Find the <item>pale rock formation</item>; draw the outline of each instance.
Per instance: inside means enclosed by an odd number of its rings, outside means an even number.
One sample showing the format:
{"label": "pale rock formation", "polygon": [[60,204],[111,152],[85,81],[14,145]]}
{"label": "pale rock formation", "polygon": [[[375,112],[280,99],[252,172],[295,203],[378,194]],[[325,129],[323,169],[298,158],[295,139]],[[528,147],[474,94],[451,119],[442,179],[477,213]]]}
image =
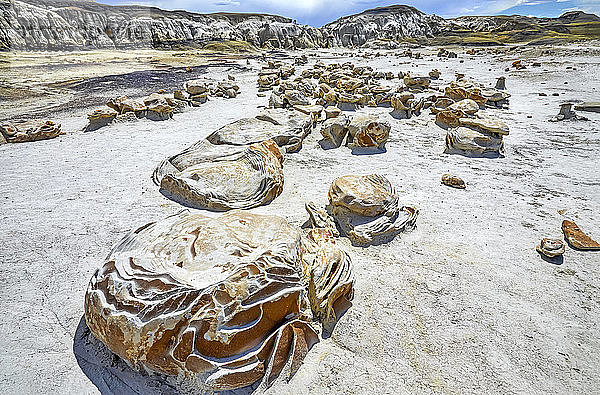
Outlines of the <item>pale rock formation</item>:
{"label": "pale rock formation", "polygon": [[329,190],[329,210],[345,235],[349,237],[354,244],[361,245],[366,245],[375,243],[386,242],[402,231],[413,228],[419,211],[413,207],[399,207],[399,198],[395,190],[387,179],[379,174],[365,176],[351,175],[340,177],[333,182]]}
{"label": "pale rock formation", "polygon": [[288,18],[273,15],[228,13],[204,14],[182,11],[166,11],[154,7],[134,6],[109,6],[86,0],[17,0],[0,3],[0,48],[16,50],[53,50],[99,48],[165,48],[182,45],[202,45],[212,40],[226,40],[245,41],[255,47],[276,48],[304,48],[327,47],[331,41],[321,29],[298,24]]}
{"label": "pale rock formation", "polygon": [[294,152],[301,148],[302,142],[309,132],[312,124],[310,117],[296,111],[282,110],[271,110],[261,113],[254,118],[245,118],[231,123],[222,127],[208,136],[207,140],[214,144],[241,145],[247,145],[271,139],[288,152]]}
{"label": "pale rock formation", "polygon": [[500,120],[488,117],[478,116],[477,117],[469,118],[465,117],[463,118],[459,118],[459,124],[485,133],[495,134],[502,135],[509,135],[509,129],[508,125],[504,122]]}
{"label": "pale rock formation", "polygon": [[464,127],[460,127],[447,130],[446,138],[445,153],[456,153],[474,157],[496,157],[502,155],[504,151],[504,145],[501,135],[491,134],[485,134],[481,132]]}
{"label": "pale rock formation", "polygon": [[167,100],[163,95],[157,93],[153,93],[147,97],[143,100],[147,110],[146,116],[150,119],[155,120],[163,120],[171,118],[174,108],[170,106]]}
{"label": "pale rock formation", "polygon": [[262,205],[268,204],[283,191],[284,177],[282,167],[283,157],[277,145],[270,139],[259,143],[252,144],[240,152],[232,154],[209,161],[202,161],[196,160],[194,164],[167,173],[160,179],[160,188],[170,197],[184,204],[200,208],[222,211],[234,209],[247,209]]}
{"label": "pale rock formation", "polygon": [[549,120],[552,122],[557,122],[566,120],[573,121],[588,121],[589,119],[585,117],[577,115],[575,111],[572,111],[573,103],[568,102],[560,104],[560,109],[559,114]]}
{"label": "pale rock formation", "polygon": [[554,258],[561,255],[565,252],[565,243],[561,240],[557,239],[543,238],[540,243],[540,244],[536,246],[536,250],[541,254],[549,258]]}
{"label": "pale rock formation", "polygon": [[144,114],[142,113],[148,109],[144,104],[137,101],[126,96],[121,96],[123,97],[113,98],[107,101],[106,104],[108,107],[114,110],[119,114],[123,114],[129,112],[133,112],[137,114]]}
{"label": "pale rock formation", "polygon": [[363,45],[370,41],[378,40],[399,41],[408,37],[432,37],[445,29],[449,24],[441,18],[434,15],[427,15],[412,7],[403,5],[392,5],[394,6],[383,7],[367,10],[361,13],[344,17],[324,26],[323,30],[331,37],[335,45],[351,47]]}
{"label": "pale rock formation", "polygon": [[350,120],[347,116],[341,115],[335,118],[331,118],[324,121],[321,127],[320,132],[324,139],[330,144],[335,147],[339,147],[342,143],[348,133],[348,127]]}
{"label": "pale rock formation", "polygon": [[330,107],[325,108],[326,119],[334,118],[339,116],[342,112],[339,108],[330,106]]}
{"label": "pale rock formation", "polygon": [[464,99],[462,100],[452,104],[448,107],[448,109],[453,110],[458,110],[468,115],[473,115],[480,110],[479,106],[474,100],[470,99]]}
{"label": "pale rock formation", "polygon": [[160,221],[143,226],[126,236],[112,251],[103,266],[92,276],[85,297],[85,319],[90,331],[112,351],[135,368],[170,375],[184,376],[192,380],[198,391],[219,391],[241,388],[261,380],[266,387],[279,375],[288,379],[296,372],[312,345],[319,341],[318,324],[312,321],[313,315],[326,324],[336,319],[336,306],[352,297],[353,277],[349,256],[337,247],[326,229],[317,229],[306,238],[282,218],[258,215],[235,210],[214,218],[183,212]]}

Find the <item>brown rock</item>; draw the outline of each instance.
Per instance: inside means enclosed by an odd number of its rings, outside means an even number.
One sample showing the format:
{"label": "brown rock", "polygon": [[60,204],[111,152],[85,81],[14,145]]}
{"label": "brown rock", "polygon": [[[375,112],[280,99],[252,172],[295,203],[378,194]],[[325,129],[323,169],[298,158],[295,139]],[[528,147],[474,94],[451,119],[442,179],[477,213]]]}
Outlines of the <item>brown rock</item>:
{"label": "brown rock", "polygon": [[61,134],[61,125],[52,121],[36,120],[22,121],[24,120],[17,120],[19,121],[7,122],[0,124],[0,134],[2,134],[6,143],[19,143],[50,139],[57,137]]}
{"label": "brown rock", "polygon": [[237,210],[214,218],[183,212],[158,222],[147,224],[128,235],[113,250],[103,266],[92,277],[85,296],[85,320],[90,331],[112,351],[137,369],[194,378],[199,392],[229,390],[244,387],[262,379],[266,387],[279,376],[289,379],[295,372],[310,349],[319,339],[312,320],[313,314],[324,322],[336,319],[335,306],[340,299],[352,297],[353,276],[349,256],[339,249],[326,230],[317,230],[304,240],[299,230],[289,225],[283,218],[253,214]]}
{"label": "brown rock", "polygon": [[562,223],[562,228],[564,235],[565,239],[572,248],[582,250],[600,250],[600,244],[592,239],[587,235],[573,222],[565,219]]}
{"label": "brown rock", "polygon": [[348,130],[352,147],[370,147],[383,149],[388,139],[391,128],[390,122],[379,120],[376,116],[368,115],[361,115],[353,117],[348,127]]}
{"label": "brown rock", "polygon": [[442,182],[443,184],[454,188],[461,189],[465,189],[466,187],[465,183],[461,178],[448,174],[444,174],[442,177]]}

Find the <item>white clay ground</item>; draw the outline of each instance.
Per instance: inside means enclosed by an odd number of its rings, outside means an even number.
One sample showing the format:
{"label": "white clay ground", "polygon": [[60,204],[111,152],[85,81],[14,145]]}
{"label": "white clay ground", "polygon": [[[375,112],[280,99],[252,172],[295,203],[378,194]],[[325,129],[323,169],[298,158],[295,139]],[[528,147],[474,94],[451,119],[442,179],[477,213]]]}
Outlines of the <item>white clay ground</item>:
{"label": "white clay ground", "polygon": [[[280,379],[268,390],[269,394],[391,393],[528,393],[596,393],[600,387],[600,253],[576,251],[568,247],[561,266],[542,261],[534,248],[542,237],[562,238],[561,221],[569,217],[594,239],[600,241],[600,114],[579,112],[591,121],[547,123],[558,111],[558,103],[567,99],[600,100],[600,54],[583,53],[587,46],[553,48],[554,55],[539,56],[535,47],[501,56],[464,54],[465,49],[457,49],[459,59],[440,60],[427,50],[422,61],[390,55],[373,59],[333,58],[332,52],[318,52],[325,63],[348,60],[383,71],[410,71],[423,75],[435,67],[442,72],[441,86],[450,83],[456,70],[491,86],[503,74],[511,97],[509,110],[484,110],[487,114],[505,121],[510,127],[504,159],[479,159],[443,154],[445,131],[436,125],[428,110],[415,119],[397,120],[388,115],[390,108],[359,110],[383,114],[393,126],[386,153],[354,156],[349,148],[322,150],[317,129],[306,139],[300,152],[286,156],[284,192],[271,203],[251,211],[282,216],[298,227],[308,218],[303,206],[308,200],[325,206],[330,183],[340,175],[381,173],[399,189],[402,204],[418,206],[420,213],[415,231],[400,235],[388,244],[366,248],[352,247],[346,238],[341,241],[352,257],[356,276],[354,304],[339,321],[331,336],[314,346],[289,384]],[[160,379],[133,372],[86,336],[83,321],[83,297],[89,280],[113,246],[130,230],[183,209],[163,196],[150,178],[156,164],[233,120],[256,115],[269,97],[257,97],[256,78],[261,62],[251,61],[254,71],[234,74],[243,91],[235,100],[216,99],[164,122],[142,121],[111,126],[84,134],[85,110],[55,118],[67,134],[53,140],[0,146],[0,357],[0,392],[7,394],[40,393],[174,393],[176,388]],[[441,175],[448,172],[465,179],[467,190],[452,189],[441,184]],[[515,59],[542,62],[542,67],[504,73],[504,69]],[[224,78],[227,71],[215,68],[213,77]]]}

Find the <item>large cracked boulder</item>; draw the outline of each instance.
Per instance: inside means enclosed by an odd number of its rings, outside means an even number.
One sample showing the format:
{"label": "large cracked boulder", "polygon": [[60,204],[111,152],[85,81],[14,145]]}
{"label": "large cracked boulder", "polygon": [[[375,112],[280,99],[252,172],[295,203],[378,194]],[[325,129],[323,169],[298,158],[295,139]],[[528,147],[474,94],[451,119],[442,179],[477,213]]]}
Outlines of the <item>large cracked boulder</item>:
{"label": "large cracked boulder", "polygon": [[399,198],[395,190],[389,181],[381,175],[374,174],[365,176],[353,175],[344,176],[335,180],[329,188],[329,209],[344,234],[349,237],[354,244],[361,245],[377,244],[383,242],[387,242],[401,232],[413,228],[417,219],[418,211],[415,207],[399,206]]}
{"label": "large cracked boulder", "polygon": [[283,191],[284,179],[282,165],[283,157],[277,145],[271,139],[244,147],[228,146],[211,146],[208,142],[195,145],[181,154],[162,163],[155,172],[154,178],[166,196],[192,207],[223,211],[234,209],[247,209],[267,204],[277,197]]}
{"label": "large cracked boulder", "polygon": [[2,137],[0,140],[10,143],[19,143],[50,139],[57,137],[61,134],[61,125],[52,121],[36,120],[19,120],[0,124],[0,134]]}
{"label": "large cracked boulder", "polygon": [[338,249],[327,229],[316,229],[305,238],[282,218],[258,215],[236,210],[215,218],[184,212],[141,227],[129,234],[114,248],[102,267],[92,276],[85,297],[85,320],[91,332],[113,352],[137,369],[190,379],[200,392],[230,390],[244,387],[261,380],[266,387],[278,376],[289,378],[296,372],[312,345],[319,341],[318,326],[312,317],[335,319],[339,303],[352,297],[353,276],[348,254]]}

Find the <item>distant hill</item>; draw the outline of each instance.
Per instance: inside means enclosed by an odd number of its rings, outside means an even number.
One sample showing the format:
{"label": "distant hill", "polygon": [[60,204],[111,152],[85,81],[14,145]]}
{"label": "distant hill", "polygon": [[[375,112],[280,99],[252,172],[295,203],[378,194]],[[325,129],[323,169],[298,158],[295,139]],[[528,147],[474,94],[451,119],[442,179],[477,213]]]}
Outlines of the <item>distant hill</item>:
{"label": "distant hill", "polygon": [[320,28],[297,24],[292,19],[280,16],[264,14],[220,13],[204,14],[185,11],[168,11],[146,6],[112,6],[100,4],[90,0],[0,0],[0,50],[61,50],[95,48],[169,48],[187,46],[201,46],[213,41],[242,41],[258,48],[318,48],[341,46],[383,45],[392,48],[406,42],[426,44],[497,45],[508,43],[547,43],[600,38],[600,17],[579,11],[568,12],[557,18],[534,18],[522,16],[468,16],[445,20],[437,15],[428,15],[411,6],[399,5],[370,9],[354,15],[345,16]]}

